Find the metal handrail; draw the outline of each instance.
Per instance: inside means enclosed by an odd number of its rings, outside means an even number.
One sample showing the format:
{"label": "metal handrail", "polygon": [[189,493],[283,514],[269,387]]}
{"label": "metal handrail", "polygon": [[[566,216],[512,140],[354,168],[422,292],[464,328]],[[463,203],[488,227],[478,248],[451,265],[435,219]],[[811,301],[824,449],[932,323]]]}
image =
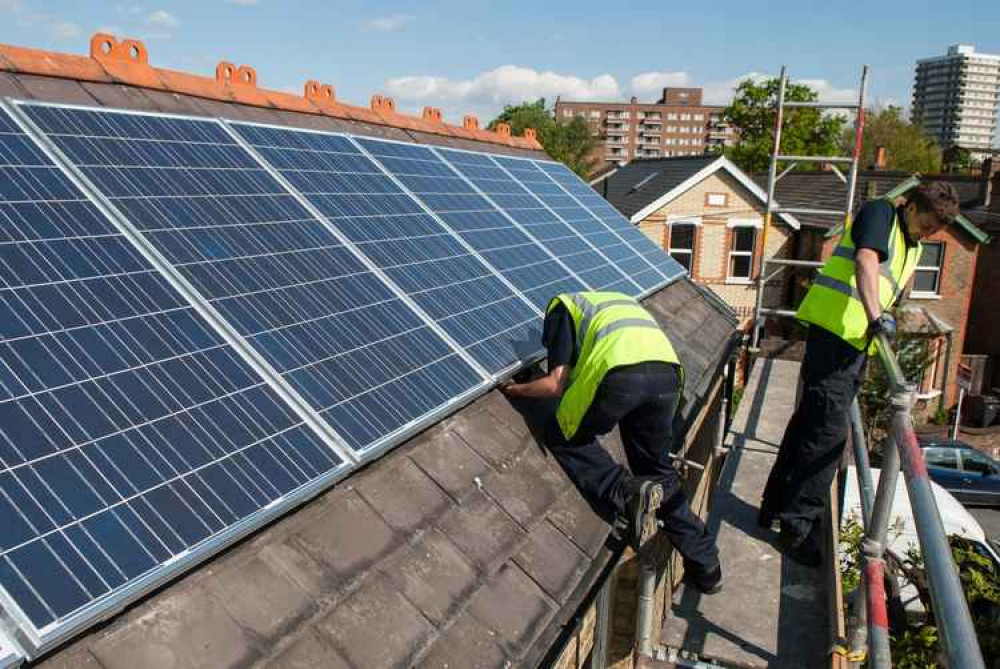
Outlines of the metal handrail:
{"label": "metal handrail", "polygon": [[[893,415],[877,490],[872,498],[872,477],[861,421],[861,414],[856,398],[851,409],[852,442],[861,497],[864,534],[861,550],[865,562],[853,617],[854,628],[849,631],[850,658],[868,655],[868,665],[874,669],[888,669],[892,666],[884,579],[885,571],[884,557],[889,523],[899,472],[903,473],[928,580],[932,605],[943,648],[953,669],[979,669],[985,667],[975,630],[913,426],[912,409],[915,399],[915,387],[907,382],[891,344],[881,332],[875,339],[877,356],[889,382]],[[752,347],[756,351],[761,323],[761,294],[771,275],[760,282]],[[768,315],[787,315],[789,311],[768,308]]]}

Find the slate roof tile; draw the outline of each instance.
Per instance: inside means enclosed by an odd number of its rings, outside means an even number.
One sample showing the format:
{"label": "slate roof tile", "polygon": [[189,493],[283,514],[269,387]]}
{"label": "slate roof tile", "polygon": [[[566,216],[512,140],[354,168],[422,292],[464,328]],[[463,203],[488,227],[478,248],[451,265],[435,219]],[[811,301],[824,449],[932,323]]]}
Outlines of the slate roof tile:
{"label": "slate roof tile", "polygon": [[437,483],[408,458],[398,458],[387,466],[368,469],[353,481],[356,490],[383,519],[395,530],[408,534],[436,517],[450,504],[450,500]]}
{"label": "slate roof tile", "polygon": [[401,593],[435,624],[443,625],[479,584],[477,572],[456,547],[439,530],[429,530],[419,540],[393,559],[385,563],[380,567],[384,574],[394,583]]}
{"label": "slate roof tile", "polygon": [[483,493],[478,491],[471,494],[467,499],[444,514],[437,524],[443,532],[477,568],[484,572],[491,572],[513,555],[527,534],[517,525],[499,505]]}
{"label": "slate roof tile", "polygon": [[488,628],[496,632],[501,640],[501,646],[508,655],[518,656],[529,647],[535,636],[539,634],[548,620],[555,612],[556,608],[540,588],[517,565],[505,564],[475,596],[469,606],[468,613]]}
{"label": "slate roof tile", "polygon": [[436,642],[418,666],[425,669],[508,669],[512,666],[498,642],[499,635],[488,628],[471,616],[461,616],[454,623]]}
{"label": "slate roof tile", "polygon": [[332,641],[342,655],[354,666],[360,668],[385,668],[409,666],[417,653],[432,636],[435,627],[382,575],[376,573],[316,627]]}

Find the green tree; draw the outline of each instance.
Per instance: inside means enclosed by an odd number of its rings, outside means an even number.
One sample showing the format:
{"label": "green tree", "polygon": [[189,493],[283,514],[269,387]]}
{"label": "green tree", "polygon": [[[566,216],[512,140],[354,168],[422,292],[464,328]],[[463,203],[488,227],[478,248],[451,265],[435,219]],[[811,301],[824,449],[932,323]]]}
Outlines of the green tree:
{"label": "green tree", "polygon": [[[761,172],[768,168],[773,144],[779,78],[774,78],[759,83],[747,78],[739,84],[732,103],[724,111],[725,119],[739,131],[738,145],[726,149],[725,154],[746,172]],[[810,108],[786,108],[780,149],[782,153],[794,155],[835,155],[839,151],[841,134],[845,124],[845,118],[834,115],[824,115],[821,110]],[[790,83],[786,88],[786,101],[816,101],[819,95],[807,85]]]}
{"label": "green tree", "polygon": [[[874,165],[876,147],[885,147],[887,151],[887,168],[912,173],[931,173],[939,171],[941,167],[942,153],[934,140],[923,132],[920,126],[905,119],[901,107],[889,106],[882,109],[868,110],[863,135],[862,157],[861,166]],[[844,130],[842,138],[842,149],[845,154],[853,153],[855,137],[853,128]]]}
{"label": "green tree", "polygon": [[499,116],[491,121],[488,127],[493,130],[499,122],[510,123],[512,134],[521,135],[525,128],[533,128],[546,153],[554,159],[564,163],[581,177],[587,177],[594,167],[593,151],[596,143],[590,132],[588,125],[582,118],[574,118],[567,122],[557,122],[552,110],[546,107],[544,97],[532,102],[526,102],[519,105],[507,105]]}
{"label": "green tree", "polygon": [[968,171],[973,168],[974,164],[971,153],[968,149],[956,146],[951,146],[943,152],[943,160],[946,166],[947,172],[959,172]]}

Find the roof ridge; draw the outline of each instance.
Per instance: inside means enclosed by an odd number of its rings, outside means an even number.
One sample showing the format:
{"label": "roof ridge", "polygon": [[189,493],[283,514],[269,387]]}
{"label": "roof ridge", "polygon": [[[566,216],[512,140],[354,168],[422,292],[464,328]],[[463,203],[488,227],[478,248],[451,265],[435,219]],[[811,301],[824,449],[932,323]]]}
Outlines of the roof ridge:
{"label": "roof ridge", "polygon": [[120,84],[213,100],[278,110],[311,114],[365,122],[374,124],[531,150],[542,150],[534,129],[526,128],[522,137],[513,137],[509,124],[499,123],[495,130],[480,129],[476,116],[466,115],[461,126],[444,123],[440,109],[424,106],[420,117],[397,113],[394,98],[377,94],[373,95],[368,108],[346,104],[337,100],[333,86],[313,80],[305,81],[302,96],[258,87],[256,70],[248,65],[237,66],[227,61],[219,61],[214,78],[154,67],[149,64],[148,50],[142,41],[128,38],[120,40],[112,34],[97,32],[90,38],[90,55],[85,56],[0,44],[0,71],[100,83]]}

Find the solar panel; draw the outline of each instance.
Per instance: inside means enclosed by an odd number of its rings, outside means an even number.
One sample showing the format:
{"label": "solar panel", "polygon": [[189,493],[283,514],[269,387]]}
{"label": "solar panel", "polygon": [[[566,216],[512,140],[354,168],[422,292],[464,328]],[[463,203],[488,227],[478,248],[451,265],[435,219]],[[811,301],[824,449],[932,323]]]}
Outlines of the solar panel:
{"label": "solar panel", "polygon": [[[537,353],[540,345],[540,315],[476,255],[366,155],[350,138],[341,135],[233,122],[232,127],[305,198],[463,348],[490,373],[499,374]],[[367,144],[382,153],[398,150]]]}
{"label": "solar panel", "polygon": [[350,250],[271,175],[217,121],[109,111],[26,105],[23,109],[100,191],[286,381],[357,451],[380,447],[409,427],[481,386],[483,378]]}
{"label": "solar panel", "polygon": [[595,248],[622,274],[622,278],[601,289],[617,291],[636,296],[643,292],[643,288],[632,275],[643,269],[636,266],[641,260],[627,244],[612,232],[550,178],[530,160],[497,156],[493,156],[493,160],[529,191],[573,230]]}
{"label": "solar panel", "polygon": [[54,642],[86,618],[183,566],[278,508],[315,480],[330,480],[345,464],[219,334],[7,115],[0,109],[0,553],[0,604],[35,642]]}
{"label": "solar panel", "polygon": [[[596,217],[625,241],[638,254],[657,269],[668,280],[673,280],[683,275],[686,270],[659,246],[655,244],[606,200],[585,183],[564,164],[544,161],[535,161],[536,165],[544,171]],[[640,281],[647,288],[659,286],[663,284],[653,279],[653,275],[640,273]]]}
{"label": "solar panel", "polygon": [[468,181],[430,148],[358,137],[358,142],[377,159],[380,164],[456,234],[479,254],[518,290],[524,293],[539,310],[544,310],[552,296],[559,293],[585,290],[585,285],[538,243],[484,196]]}
{"label": "solar panel", "polygon": [[500,166],[487,154],[439,148],[436,151],[477,188],[488,197],[541,245],[573,271],[590,290],[618,290],[625,286],[635,290],[622,273],[599,251]]}

